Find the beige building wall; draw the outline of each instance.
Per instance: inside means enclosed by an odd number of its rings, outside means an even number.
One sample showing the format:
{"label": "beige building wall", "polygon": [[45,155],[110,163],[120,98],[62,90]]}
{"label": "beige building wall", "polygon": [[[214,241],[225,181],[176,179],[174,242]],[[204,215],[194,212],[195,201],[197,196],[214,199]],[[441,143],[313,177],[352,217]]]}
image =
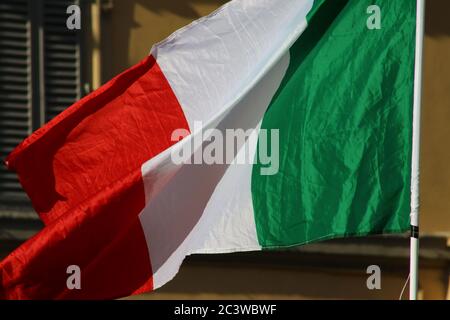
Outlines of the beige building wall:
{"label": "beige building wall", "polygon": [[[368,290],[366,285],[367,275],[364,268],[351,269],[311,268],[306,268],[302,266],[272,266],[268,263],[256,265],[234,264],[228,262],[221,265],[206,263],[190,263],[183,265],[179,273],[173,280],[159,289],[153,292],[127,298],[128,299],[289,299],[356,299],[371,300],[375,299],[392,300],[399,300],[407,276],[405,272],[389,270],[382,271],[381,290]],[[426,267],[421,269],[420,278],[421,285],[418,295],[418,299],[429,300],[447,300],[447,273],[439,268]],[[408,286],[402,294],[402,300],[408,299]]]}
{"label": "beige building wall", "polygon": [[421,225],[423,232],[445,232],[448,236],[450,232],[450,59],[450,20],[448,15],[450,11],[450,1],[444,0],[427,0],[424,72],[424,94],[422,119],[421,170],[421,204],[422,208]]}

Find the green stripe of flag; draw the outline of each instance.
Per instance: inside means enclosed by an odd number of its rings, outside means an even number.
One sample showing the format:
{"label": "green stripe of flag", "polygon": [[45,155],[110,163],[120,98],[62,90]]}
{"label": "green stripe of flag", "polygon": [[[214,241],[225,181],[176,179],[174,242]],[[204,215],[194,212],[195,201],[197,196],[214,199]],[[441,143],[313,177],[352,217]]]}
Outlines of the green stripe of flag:
{"label": "green stripe of flag", "polygon": [[[308,28],[291,48],[289,68],[263,119],[261,129],[279,129],[279,172],[271,176],[260,175],[262,164],[255,163],[252,175],[252,195],[258,239],[263,248],[302,244],[317,240],[344,236],[407,231],[409,227],[410,184],[415,27],[415,0],[317,0],[310,14]],[[368,7],[374,4],[381,8],[381,30],[369,30],[366,25]]]}

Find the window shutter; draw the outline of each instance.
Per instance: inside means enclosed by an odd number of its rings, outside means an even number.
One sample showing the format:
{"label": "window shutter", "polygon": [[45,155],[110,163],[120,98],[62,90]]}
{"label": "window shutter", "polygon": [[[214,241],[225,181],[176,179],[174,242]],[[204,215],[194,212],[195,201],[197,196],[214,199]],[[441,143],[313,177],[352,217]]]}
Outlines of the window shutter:
{"label": "window shutter", "polygon": [[[69,16],[66,12],[67,7],[73,4],[79,5],[84,0],[0,0],[0,162],[4,159],[25,137],[82,97],[82,72],[81,63],[82,41],[81,30],[69,30],[66,25],[66,21]],[[0,212],[15,210],[17,208],[30,206],[28,198],[22,188],[14,172],[9,172],[1,162],[0,167]],[[82,6],[81,19],[88,16],[88,6]],[[82,19],[82,28],[88,26]]]}
{"label": "window shutter", "polygon": [[81,98],[80,53],[81,48],[80,31],[76,30],[68,30],[66,26],[67,17],[66,8],[73,4],[79,5],[78,1],[70,0],[45,0],[43,9],[44,33],[44,52],[45,106],[45,123],[76,101]]}
{"label": "window shutter", "polygon": [[[27,0],[0,0],[0,7],[0,157],[2,161],[12,150],[18,144],[31,132],[31,50],[29,4]],[[0,166],[0,203],[3,204],[7,201],[23,201],[27,199],[14,173],[8,171],[2,162]]]}

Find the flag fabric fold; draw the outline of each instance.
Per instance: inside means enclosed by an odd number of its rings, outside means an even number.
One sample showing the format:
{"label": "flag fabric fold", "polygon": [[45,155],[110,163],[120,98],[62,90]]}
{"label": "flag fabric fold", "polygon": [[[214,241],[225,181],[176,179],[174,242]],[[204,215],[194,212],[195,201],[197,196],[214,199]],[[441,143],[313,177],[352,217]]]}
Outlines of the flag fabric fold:
{"label": "flag fabric fold", "polygon": [[[20,144],[6,159],[7,167],[15,171],[46,227],[0,262],[0,299],[96,299],[115,298],[150,291],[163,285],[174,277],[186,256],[197,253],[220,253],[258,250],[298,245],[330,238],[406,231],[409,227],[413,80],[414,70],[415,6],[413,1],[367,0],[233,0],[209,15],[179,30],[152,48],[150,55],[67,109]],[[192,145],[188,159],[200,158],[212,141],[204,132],[208,129],[249,131],[249,136],[238,142],[232,163],[175,163],[172,155]],[[375,3],[382,9],[381,29],[369,30],[367,8]],[[81,289],[69,289],[66,282],[69,265],[78,265],[81,271]],[[270,165],[260,159],[261,151],[266,146],[273,152]],[[173,133],[182,129],[187,135],[178,142],[173,140]],[[279,136],[264,142],[263,133],[276,131]],[[237,163],[240,156],[247,157],[253,161]]]}

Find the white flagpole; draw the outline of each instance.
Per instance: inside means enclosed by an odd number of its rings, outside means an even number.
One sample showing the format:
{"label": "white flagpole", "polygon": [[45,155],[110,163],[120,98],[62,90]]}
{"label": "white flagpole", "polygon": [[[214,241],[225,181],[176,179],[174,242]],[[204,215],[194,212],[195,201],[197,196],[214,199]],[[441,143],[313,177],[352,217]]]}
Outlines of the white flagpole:
{"label": "white flagpole", "polygon": [[417,300],[418,283],[419,225],[419,166],[420,144],[420,126],[421,110],[422,86],[423,45],[424,33],[425,0],[417,0],[416,25],[415,67],[414,84],[413,124],[412,159],[411,186],[411,217],[410,260],[410,292],[409,294],[410,300]]}

